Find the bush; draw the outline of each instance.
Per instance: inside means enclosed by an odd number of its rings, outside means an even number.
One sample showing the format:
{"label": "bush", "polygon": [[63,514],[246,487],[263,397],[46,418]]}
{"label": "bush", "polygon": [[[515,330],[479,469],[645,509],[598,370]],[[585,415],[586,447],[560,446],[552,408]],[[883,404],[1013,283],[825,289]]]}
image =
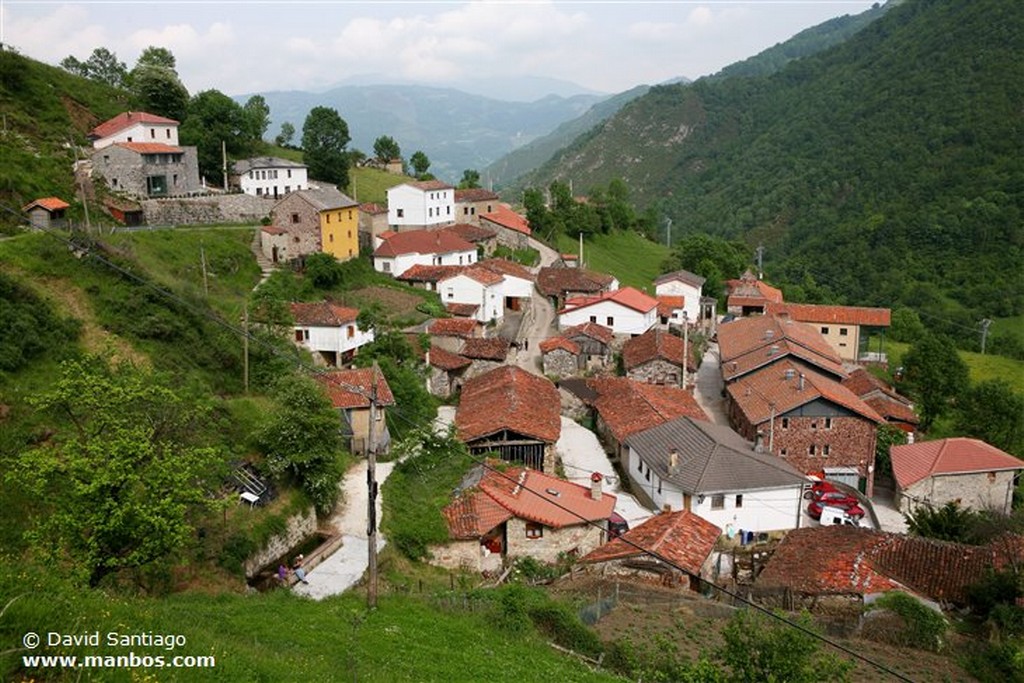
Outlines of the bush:
{"label": "bush", "polygon": [[[906,646],[938,652],[944,647],[944,636],[948,628],[948,623],[943,615],[928,607],[912,596],[899,592],[890,592],[878,599],[869,609],[874,610],[886,610],[900,617],[903,627],[886,631],[882,640],[896,646]],[[883,635],[876,632],[876,638]]]}
{"label": "bush", "polygon": [[597,658],[605,649],[596,633],[583,624],[573,610],[564,604],[548,599],[529,608],[529,617],[539,630],[560,645],[591,657]]}

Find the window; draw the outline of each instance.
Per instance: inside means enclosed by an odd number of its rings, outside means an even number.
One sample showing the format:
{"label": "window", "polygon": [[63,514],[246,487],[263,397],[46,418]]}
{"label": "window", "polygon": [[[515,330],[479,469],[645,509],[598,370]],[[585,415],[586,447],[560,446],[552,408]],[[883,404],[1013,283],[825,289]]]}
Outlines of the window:
{"label": "window", "polygon": [[446,291],[446,298],[449,299],[453,299],[454,295],[453,290],[453,288],[449,287]]}
{"label": "window", "polygon": [[590,318],[589,319],[591,323],[596,323],[597,321],[597,320],[596,316],[590,316]]}
{"label": "window", "polygon": [[781,420],[781,428],[784,429],[788,429],[789,427],[789,418],[784,416]]}
{"label": "window", "polygon": [[830,446],[826,444],[826,445],[823,446],[822,451],[822,456],[825,457],[829,456],[830,452]]}
{"label": "window", "polygon": [[171,135],[171,133],[170,129],[166,129],[165,132],[166,135],[164,136],[168,139],[170,139]]}
{"label": "window", "polygon": [[391,263],[387,261],[383,261],[382,264],[383,272],[390,273],[391,271]]}
{"label": "window", "polygon": [[651,470],[652,469],[648,468],[645,474],[645,479],[648,481],[652,480],[651,479]]}
{"label": "window", "polygon": [[788,453],[787,448],[781,448],[779,453],[780,457],[786,457]]}
{"label": "window", "polygon": [[811,444],[808,448],[808,455],[813,456],[816,454],[816,446],[815,444]]}
{"label": "window", "polygon": [[464,207],[464,215],[469,215],[469,207]]}
{"label": "window", "polygon": [[155,128],[153,129],[151,129],[151,139],[155,139]]}
{"label": "window", "polygon": [[332,214],[328,213],[326,215],[326,223],[329,224],[330,224],[331,220],[331,215]]}
{"label": "window", "polygon": [[292,213],[291,216],[291,223],[296,224],[300,222],[300,218],[298,213]]}
{"label": "window", "polygon": [[606,323],[608,327],[613,327],[614,325],[614,318],[611,316],[607,316],[606,319]]}
{"label": "window", "polygon": [[810,426],[812,430],[816,430],[817,428],[817,421],[812,421],[810,425]]}
{"label": "window", "polygon": [[824,428],[827,429],[832,429],[833,426],[831,417],[827,417],[824,421]]}
{"label": "window", "polygon": [[103,155],[103,160],[105,163],[109,163],[109,155]]}
{"label": "window", "polygon": [[724,494],[713,494],[711,501],[711,510],[721,510],[725,508],[724,502],[725,498]]}
{"label": "window", "polygon": [[821,328],[821,334],[825,335],[829,334],[829,327],[825,326],[824,326],[822,327]]}
{"label": "window", "polygon": [[463,265],[463,257],[461,254],[459,257],[459,265]]}
{"label": "window", "polygon": [[988,481],[990,484],[995,482],[996,480],[996,473],[994,472],[989,472],[988,474],[987,472],[987,477]]}
{"label": "window", "polygon": [[840,336],[847,336],[848,334],[848,328],[840,328],[839,331]]}
{"label": "window", "polygon": [[333,243],[334,239],[334,235],[333,233],[329,233],[329,242]]}
{"label": "window", "polygon": [[292,173],[290,169],[286,171],[287,174],[287,178],[291,178],[292,177],[291,174]]}
{"label": "window", "polygon": [[428,208],[428,217],[433,217],[433,208]]}
{"label": "window", "polygon": [[662,494],[662,481],[659,477],[658,482],[658,484],[657,491],[659,495]]}
{"label": "window", "polygon": [[352,238],[352,232],[353,231],[349,230],[347,232],[347,238],[350,239]]}
{"label": "window", "polygon": [[543,537],[543,525],[535,522],[527,521],[525,524],[525,534],[527,539],[538,539]]}
{"label": "window", "polygon": [[396,210],[397,216],[399,218],[403,218],[404,216],[404,209],[400,208]]}
{"label": "window", "polygon": [[743,506],[743,495],[738,493],[735,497],[735,507],[738,508],[742,508]]}
{"label": "window", "polygon": [[447,209],[447,215],[451,215],[451,206],[448,206]]}

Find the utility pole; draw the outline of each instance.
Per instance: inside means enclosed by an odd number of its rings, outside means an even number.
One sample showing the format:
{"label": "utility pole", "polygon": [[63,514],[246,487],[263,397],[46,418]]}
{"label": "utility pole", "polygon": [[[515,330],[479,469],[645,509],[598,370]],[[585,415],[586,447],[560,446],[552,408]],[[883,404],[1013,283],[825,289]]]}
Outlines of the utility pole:
{"label": "utility pole", "polygon": [[763,245],[759,245],[756,249],[756,254],[758,269],[758,278],[759,280],[763,279],[763,257],[764,249]]}
{"label": "utility pole", "polygon": [[244,305],[243,320],[243,382],[245,395],[249,393],[249,322],[247,301]]}
{"label": "utility pole", "polygon": [[[91,234],[91,225],[88,204],[87,189],[83,178],[83,174],[79,164],[79,149],[72,136],[69,140],[75,155],[75,162],[74,171],[78,184],[83,206],[86,234]],[[6,115],[4,118],[6,132]]]}
{"label": "utility pole", "polygon": [[228,177],[227,166],[226,145],[226,141],[222,140],[222,162],[223,184],[223,189],[225,193],[228,191]]}
{"label": "utility pole", "polygon": [[667,217],[665,218],[666,224],[666,246],[671,248],[671,230],[672,222],[671,218]]}
{"label": "utility pole", "polygon": [[201,246],[201,261],[203,280],[205,297],[209,296],[208,284],[207,269],[205,255],[205,250],[203,246]]}
{"label": "utility pole", "polygon": [[980,321],[981,329],[981,354],[985,355],[986,344],[989,328],[993,321],[987,318]]}
{"label": "utility pole", "polygon": [[377,389],[379,368],[376,359],[372,365],[371,378],[367,458],[368,511],[367,509],[368,564],[367,605],[369,609],[375,609],[377,604],[377,554],[376,547],[377,539],[376,510],[377,484],[375,475],[376,459],[376,445],[375,441],[377,414]]}
{"label": "utility pole", "polygon": [[684,347],[683,362],[683,389],[687,389],[688,379],[689,351],[688,338],[688,314],[684,309],[683,314]]}

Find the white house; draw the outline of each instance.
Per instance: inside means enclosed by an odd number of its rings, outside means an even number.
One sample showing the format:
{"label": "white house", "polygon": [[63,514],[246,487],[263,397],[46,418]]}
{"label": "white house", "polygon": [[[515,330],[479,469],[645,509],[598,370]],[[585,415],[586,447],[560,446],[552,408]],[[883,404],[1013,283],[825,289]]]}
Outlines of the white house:
{"label": "white house", "polygon": [[374,268],[379,272],[387,273],[397,277],[414,265],[468,266],[476,262],[477,252],[475,246],[447,230],[425,230],[421,229],[389,234],[374,251]]}
{"label": "white house", "polygon": [[178,131],[179,121],[144,112],[135,112],[127,111],[95,127],[88,136],[93,142],[94,149],[101,149],[116,143],[159,143],[173,147],[179,146]]}
{"label": "white house", "polygon": [[657,297],[683,297],[682,308],[685,313],[685,318],[691,323],[695,323],[700,319],[701,313],[700,304],[705,278],[684,270],[678,270],[658,277],[655,281],[655,292]]}
{"label": "white house", "polygon": [[482,268],[501,275],[503,279],[496,287],[499,294],[504,300],[504,307],[513,310],[520,310],[524,300],[530,300],[533,295],[535,284],[535,276],[520,264],[503,259],[494,258],[480,261],[478,265]]}
{"label": "white house", "polygon": [[503,319],[504,300],[499,288],[505,278],[499,274],[480,267],[467,267],[438,281],[438,291],[443,304],[468,304],[477,306],[476,312],[472,316],[476,321],[485,322]]}
{"label": "white house", "polygon": [[658,301],[633,287],[626,287],[594,296],[578,297],[567,299],[564,307],[559,313],[559,329],[564,329],[589,322],[609,327],[615,335],[640,335],[655,325],[658,319]]}
{"label": "white house", "polygon": [[328,364],[339,367],[350,361],[359,347],[374,341],[374,330],[361,330],[356,321],[359,311],[329,302],[317,302],[315,303],[292,303],[290,307],[294,322],[294,335],[295,343],[319,355]]}
{"label": "white house", "polygon": [[276,199],[293,191],[308,189],[307,167],[299,163],[275,157],[256,157],[235,162],[233,169],[236,179],[236,184],[244,194],[269,197]]}
{"label": "white house", "polygon": [[448,225],[456,222],[455,201],[455,187],[441,181],[433,180],[398,185],[387,190],[388,222],[393,229],[400,231]]}
{"label": "white house", "polygon": [[688,417],[682,417],[630,435],[624,441],[624,457],[633,488],[641,491],[658,509],[687,510],[720,527],[728,534],[739,531],[768,532],[794,529],[800,526],[803,491],[807,478],[782,459],[760,452],[738,434],[726,427]]}

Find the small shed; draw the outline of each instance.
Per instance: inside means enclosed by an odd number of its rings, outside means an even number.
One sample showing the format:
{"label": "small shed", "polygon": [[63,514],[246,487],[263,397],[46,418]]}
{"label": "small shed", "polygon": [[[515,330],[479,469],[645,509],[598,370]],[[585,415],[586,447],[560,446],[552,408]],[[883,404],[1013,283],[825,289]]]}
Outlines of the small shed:
{"label": "small shed", "polygon": [[66,227],[65,211],[71,205],[56,197],[45,197],[37,199],[23,207],[22,211],[28,215],[31,226],[39,229],[60,228]]}

